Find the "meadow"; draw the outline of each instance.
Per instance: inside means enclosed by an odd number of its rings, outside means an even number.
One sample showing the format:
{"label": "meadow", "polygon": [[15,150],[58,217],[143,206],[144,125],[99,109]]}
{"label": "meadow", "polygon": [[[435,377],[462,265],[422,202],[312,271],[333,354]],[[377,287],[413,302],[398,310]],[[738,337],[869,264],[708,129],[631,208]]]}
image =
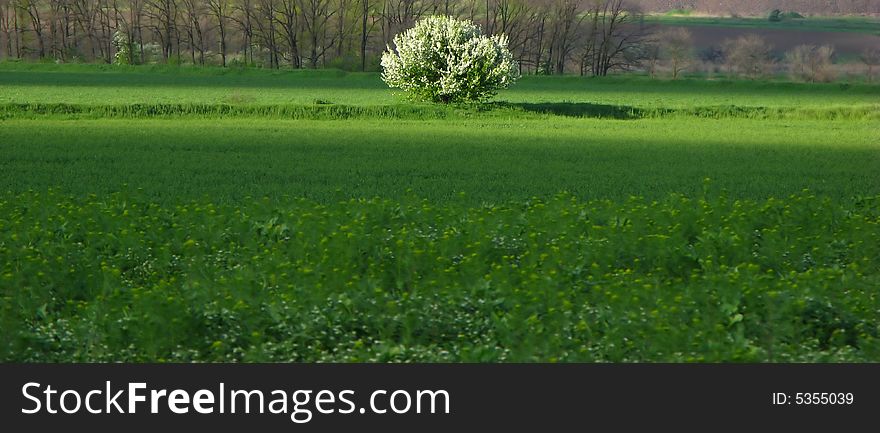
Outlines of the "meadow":
{"label": "meadow", "polygon": [[[11,104],[68,104],[92,106],[180,104],[187,105],[279,106],[332,105],[356,106],[421,105],[408,103],[402,96],[388,89],[376,73],[351,73],[329,70],[273,70],[176,67],[171,66],[63,65],[23,63],[0,63],[0,106]],[[558,106],[574,105],[588,115],[595,106],[629,107],[647,109],[689,109],[695,112],[700,109],[723,107],[824,109],[863,106],[875,108],[880,104],[880,87],[861,83],[810,84],[783,82],[712,80],[698,79],[670,81],[628,76],[596,78],[573,76],[525,76],[511,89],[501,92],[496,101],[512,104],[552,104]]]}
{"label": "meadow", "polygon": [[880,85],[734,81],[666,81],[635,77],[528,77],[488,105],[441,107],[410,103],[383,87],[377,75],[322,71],[278,71],[60,65],[0,64],[0,329],[0,359],[8,361],[800,361],[873,361],[880,357],[878,288],[880,269]]}
{"label": "meadow", "polygon": [[500,203],[547,196],[566,191],[584,199],[664,198],[672,191],[692,196],[700,192],[705,177],[735,197],[757,199],[787,196],[805,189],[843,201],[880,192],[880,157],[877,121],[759,121],[747,119],[654,119],[630,120],[555,118],[503,118],[427,120],[282,120],[200,119],[6,120],[0,129],[3,157],[0,161],[0,189],[18,192],[51,188],[78,195],[105,194],[123,189],[138,190],[148,199],[163,203],[206,198],[225,204],[250,197],[304,197],[325,203],[354,198],[399,198],[412,194],[440,204],[464,193],[471,204]]}

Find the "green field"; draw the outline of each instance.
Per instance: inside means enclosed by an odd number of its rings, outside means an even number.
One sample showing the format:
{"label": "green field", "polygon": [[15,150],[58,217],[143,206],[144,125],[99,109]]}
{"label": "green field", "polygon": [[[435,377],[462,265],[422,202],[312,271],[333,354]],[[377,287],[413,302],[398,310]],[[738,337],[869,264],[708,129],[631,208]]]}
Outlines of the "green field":
{"label": "green field", "polygon": [[528,77],[489,105],[440,107],[409,103],[382,86],[377,75],[334,72],[104,67],[80,65],[0,64],[0,328],[0,361],[870,361],[880,359],[880,297],[880,86],[737,81],[655,81],[637,77]]}
{"label": "green field", "polygon": [[[75,104],[98,106],[134,104],[182,104],[252,106],[279,106],[327,104],[354,106],[381,106],[407,103],[403,97],[388,89],[375,73],[347,73],[340,71],[290,71],[152,66],[45,65],[21,63],[0,63],[0,105],[12,103]],[[841,83],[819,84],[749,81],[712,81],[703,79],[670,81],[651,80],[644,77],[628,77],[585,78],[574,76],[526,77],[511,89],[501,93],[496,100],[512,104],[581,104],[581,109],[589,113],[590,105],[648,108],[695,108],[729,106],[746,107],[820,109],[860,106],[880,107],[880,86]]]}
{"label": "green field", "polygon": [[839,17],[821,17],[787,18],[780,21],[769,21],[767,17],[716,17],[710,16],[666,14],[668,15],[650,15],[645,18],[645,22],[674,26],[707,26],[754,29],[768,28],[773,29],[785,29],[809,31],[838,32],[851,32],[872,34],[876,35],[880,34],[880,19],[872,17],[843,16]]}
{"label": "green field", "polygon": [[842,200],[880,193],[880,132],[875,121],[758,121],[746,119],[665,119],[619,120],[554,118],[541,119],[413,120],[343,120],[338,121],[154,119],[150,120],[6,120],[0,128],[0,147],[5,157],[0,161],[0,190],[19,192],[50,187],[78,195],[139,188],[151,200],[170,203],[201,197],[224,203],[249,197],[305,197],[327,203],[352,198],[400,198],[410,193],[440,203],[464,193],[472,204],[495,203],[549,196],[566,190],[583,199],[625,199],[634,194],[657,200],[675,192],[692,195],[700,192],[704,178],[738,198],[784,197],[805,189]]}
{"label": "green field", "polygon": [[258,200],[227,206],[201,201],[162,206],[127,195],[73,198],[46,192],[7,196],[0,203],[0,285],[4,292],[0,321],[5,337],[0,343],[0,357],[7,361],[572,361],[876,361],[880,355],[877,288],[880,281],[880,199],[862,200],[843,206],[805,194],[780,200],[742,201],[711,194],[693,199],[670,197],[657,203],[638,200],[583,202],[566,195],[502,206],[475,207],[457,201],[438,206],[419,200],[354,200],[325,205],[305,200]]}

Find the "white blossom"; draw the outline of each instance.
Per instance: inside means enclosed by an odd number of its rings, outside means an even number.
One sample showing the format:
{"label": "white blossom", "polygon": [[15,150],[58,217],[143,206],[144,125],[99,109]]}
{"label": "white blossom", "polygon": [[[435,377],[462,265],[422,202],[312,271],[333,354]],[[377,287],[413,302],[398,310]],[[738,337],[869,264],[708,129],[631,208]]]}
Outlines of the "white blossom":
{"label": "white blossom", "polygon": [[519,76],[517,66],[508,47],[508,41],[505,35],[485,36],[473,22],[443,16],[432,16],[419,21],[414,27],[394,36],[395,49],[388,48],[380,60],[383,68],[382,78],[390,87],[402,89],[416,99],[445,103],[471,101],[483,101],[494,95],[498,90],[509,87]]}

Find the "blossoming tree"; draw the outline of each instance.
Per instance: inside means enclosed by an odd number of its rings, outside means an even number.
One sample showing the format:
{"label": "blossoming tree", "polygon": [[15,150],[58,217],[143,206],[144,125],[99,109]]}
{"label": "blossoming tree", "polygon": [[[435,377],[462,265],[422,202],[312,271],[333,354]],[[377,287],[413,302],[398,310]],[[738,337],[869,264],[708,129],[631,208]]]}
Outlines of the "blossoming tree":
{"label": "blossoming tree", "polygon": [[444,103],[485,101],[496,94],[499,89],[507,88],[519,78],[518,68],[508,47],[507,37],[503,35],[485,36],[473,22],[445,16],[432,16],[419,21],[414,27],[394,36],[395,49],[389,47],[380,60],[383,68],[382,78],[390,87],[402,89],[413,99],[425,101]]}

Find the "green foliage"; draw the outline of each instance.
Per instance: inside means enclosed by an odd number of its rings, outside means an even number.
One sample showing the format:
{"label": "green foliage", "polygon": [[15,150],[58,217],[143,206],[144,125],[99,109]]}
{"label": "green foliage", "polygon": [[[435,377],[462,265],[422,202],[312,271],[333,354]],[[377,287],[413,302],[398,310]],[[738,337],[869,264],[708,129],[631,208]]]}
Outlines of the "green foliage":
{"label": "green foliage", "polygon": [[0,119],[107,119],[188,118],[192,119],[219,118],[301,119],[308,120],[371,120],[384,119],[411,120],[456,119],[460,120],[477,118],[494,119],[504,116],[513,116],[525,120],[534,120],[554,116],[589,118],[633,119],[678,119],[689,118],[783,120],[880,120],[880,107],[868,106],[812,108],[783,107],[713,106],[681,108],[641,108],[626,106],[560,103],[497,103],[476,108],[409,105],[405,104],[368,106],[336,104],[326,99],[316,98],[307,105],[253,105],[254,96],[233,92],[222,104],[174,104],[166,103],[92,105],[57,103],[0,103]]}
{"label": "green foliage", "polygon": [[773,22],[780,22],[785,20],[796,19],[805,19],[804,16],[794,11],[784,12],[778,9],[774,9],[768,16],[768,21]]}
{"label": "green foliage", "polygon": [[670,16],[687,16],[692,15],[693,11],[693,10],[689,9],[679,8],[673,8],[666,12],[665,15]]}
{"label": "green foliage", "polygon": [[877,197],[841,206],[807,194],[763,201],[730,200],[721,195],[690,199],[675,195],[654,203],[639,199],[585,202],[566,195],[496,206],[436,205],[427,200],[353,200],[325,205],[306,200],[258,200],[231,207],[203,201],[161,205],[126,195],[72,198],[54,193],[27,193],[0,197],[0,307],[4,339],[0,340],[0,361],[159,361],[777,361],[873,361],[880,356],[877,286],[880,282],[880,204]]}

